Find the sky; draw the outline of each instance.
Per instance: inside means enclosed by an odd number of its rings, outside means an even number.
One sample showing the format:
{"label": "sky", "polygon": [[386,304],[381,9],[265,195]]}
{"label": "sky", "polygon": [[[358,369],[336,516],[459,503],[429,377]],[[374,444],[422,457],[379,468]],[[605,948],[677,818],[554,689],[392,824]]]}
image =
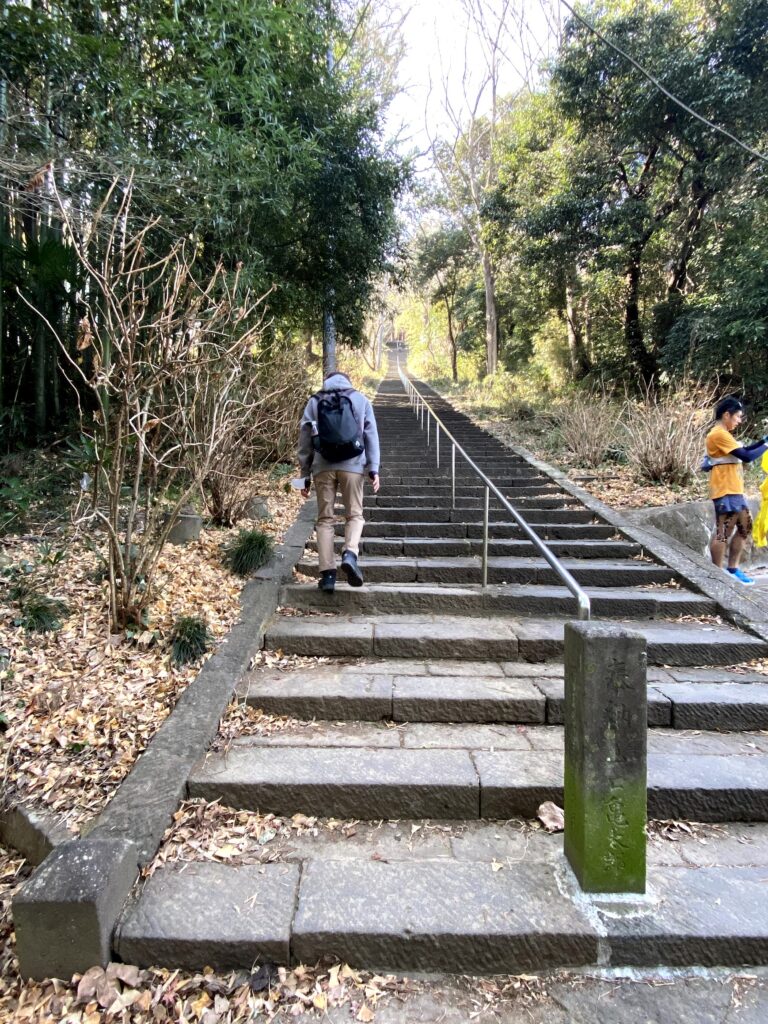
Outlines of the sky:
{"label": "sky", "polygon": [[[446,95],[455,113],[466,118],[469,113],[466,96],[475,101],[486,74],[486,61],[476,28],[469,23],[465,0],[395,0],[395,5],[405,17],[403,30],[406,52],[400,68],[400,80],[405,91],[392,102],[387,124],[389,135],[399,135],[402,150],[414,148],[424,152],[429,146],[430,137],[450,132],[449,120],[445,113]],[[482,0],[491,26],[497,21],[506,1],[510,4],[504,23],[505,41],[500,73],[500,92],[512,92],[521,88],[530,74],[529,68],[539,58],[552,50],[556,36],[554,24],[557,8],[556,0]],[[487,109],[489,99],[487,95],[481,97],[480,114]]]}

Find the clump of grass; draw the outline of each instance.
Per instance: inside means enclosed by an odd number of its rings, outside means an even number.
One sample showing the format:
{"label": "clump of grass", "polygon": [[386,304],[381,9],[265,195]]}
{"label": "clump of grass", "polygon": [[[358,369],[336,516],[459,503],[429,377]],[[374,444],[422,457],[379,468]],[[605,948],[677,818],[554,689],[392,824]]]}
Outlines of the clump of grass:
{"label": "clump of grass", "polygon": [[273,551],[273,541],[271,536],[259,530],[241,530],[236,538],[225,550],[225,561],[228,567],[235,573],[243,577],[247,576],[265,564],[271,556]]}
{"label": "clump of grass", "polygon": [[171,635],[171,660],[174,665],[181,666],[196,661],[211,648],[214,638],[205,619],[195,616],[181,616],[174,624]]}
{"label": "clump of grass", "polygon": [[22,626],[27,632],[46,632],[55,631],[61,628],[62,620],[69,615],[69,609],[65,602],[50,597],[44,594],[33,585],[26,583],[20,583],[11,588],[10,597],[18,604],[19,612],[14,624]]}

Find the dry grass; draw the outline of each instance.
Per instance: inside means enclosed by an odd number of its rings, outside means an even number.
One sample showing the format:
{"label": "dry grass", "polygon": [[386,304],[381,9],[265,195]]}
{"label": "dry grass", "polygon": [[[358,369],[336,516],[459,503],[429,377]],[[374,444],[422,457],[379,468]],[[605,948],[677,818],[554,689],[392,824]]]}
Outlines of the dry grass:
{"label": "dry grass", "polygon": [[555,414],[564,446],[571,455],[576,465],[589,468],[594,468],[604,463],[610,451],[615,447],[621,410],[613,398],[603,392],[596,391],[585,395],[574,395],[556,407]]}
{"label": "dry grass", "polygon": [[672,485],[686,485],[694,479],[704,450],[704,437],[707,424],[711,419],[712,394],[692,386],[658,394],[647,393],[641,401],[626,400],[622,416],[622,429],[627,462],[639,481]]}

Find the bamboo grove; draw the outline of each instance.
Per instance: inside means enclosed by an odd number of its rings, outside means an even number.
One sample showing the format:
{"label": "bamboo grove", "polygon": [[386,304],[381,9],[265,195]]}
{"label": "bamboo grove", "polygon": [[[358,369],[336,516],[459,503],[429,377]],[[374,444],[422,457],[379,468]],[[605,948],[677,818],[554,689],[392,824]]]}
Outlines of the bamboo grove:
{"label": "bamboo grove", "polygon": [[[99,267],[109,255],[105,246],[139,233],[158,260],[182,240],[198,281],[205,282],[221,268],[252,294],[268,296],[259,312],[261,361],[278,363],[285,347],[305,345],[330,303],[341,339],[358,343],[374,281],[396,255],[395,204],[407,178],[405,164],[382,145],[376,75],[361,72],[354,50],[366,42],[366,14],[353,3],[318,0],[38,0],[6,3],[0,4],[0,429],[5,449],[67,426],[79,400],[66,366],[88,364],[82,317],[99,288],[76,251],[88,239],[88,266]],[[130,212],[125,223],[110,223],[111,208]]]}

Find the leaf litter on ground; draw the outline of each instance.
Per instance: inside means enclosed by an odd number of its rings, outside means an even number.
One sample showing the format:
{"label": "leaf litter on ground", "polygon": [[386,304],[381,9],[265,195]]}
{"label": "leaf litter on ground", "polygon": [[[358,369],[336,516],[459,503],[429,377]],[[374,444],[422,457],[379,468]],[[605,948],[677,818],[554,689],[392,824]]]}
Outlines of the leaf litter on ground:
{"label": "leaf litter on ground", "polygon": [[[205,528],[196,542],[165,548],[158,565],[156,598],[152,602],[148,627],[135,639],[109,633],[103,565],[90,539],[86,543],[61,530],[55,541],[64,554],[49,574],[48,592],[68,605],[71,613],[58,632],[30,634],[14,623],[17,612],[5,591],[0,597],[0,650],[6,652],[0,662],[0,691],[5,722],[4,799],[8,805],[17,802],[52,813],[75,833],[106,803],[199,670],[201,662],[178,668],[170,663],[168,643],[173,623],[181,615],[204,616],[218,645],[239,618],[243,581],[225,569],[220,552],[235,530]],[[267,497],[270,517],[255,524],[280,542],[302,502],[298,496],[284,494],[278,482],[261,473],[254,484]],[[6,564],[40,563],[40,538],[6,538],[0,544]]]}

